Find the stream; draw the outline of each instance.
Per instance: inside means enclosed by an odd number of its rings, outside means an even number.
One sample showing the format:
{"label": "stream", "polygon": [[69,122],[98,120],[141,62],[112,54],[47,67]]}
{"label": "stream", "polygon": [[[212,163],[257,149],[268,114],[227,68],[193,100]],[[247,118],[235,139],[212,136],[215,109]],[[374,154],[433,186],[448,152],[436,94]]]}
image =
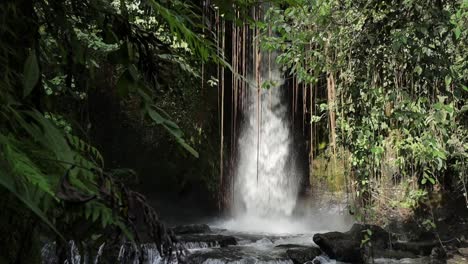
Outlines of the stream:
{"label": "stream", "polygon": [[[251,263],[279,264],[310,263],[330,264],[335,263],[345,263],[330,259],[325,254],[321,254],[311,259],[308,259],[311,249],[315,249],[318,247],[312,242],[313,233],[297,234],[273,234],[232,231],[221,229],[213,228],[213,233],[225,236],[234,236],[238,242],[238,245],[225,247],[193,248],[191,249],[188,263],[218,264]],[[422,258],[418,259],[403,259],[399,260],[381,259],[376,259],[374,263],[428,263],[428,258]]]}
{"label": "stream", "polygon": [[[298,263],[315,264],[334,264],[345,263],[331,259],[319,250],[312,240],[314,233],[321,233],[329,230],[321,230],[299,233],[294,232],[300,223],[293,224],[292,229],[285,228],[284,232],[278,233],[251,231],[244,225],[240,226],[235,220],[220,220],[209,225],[189,225],[175,227],[176,235],[178,240],[176,248],[181,251],[169,257],[161,257],[155,245],[149,244],[141,245],[140,250],[136,250],[130,243],[124,244],[120,247],[117,263],[122,264],[251,264],[294,264]],[[66,260],[65,264],[89,264],[108,263],[102,261],[100,253],[90,261],[86,256],[80,255],[74,243],[70,242],[71,263]],[[405,264],[425,264],[430,262],[428,256],[414,259],[374,259],[374,263]],[[49,264],[56,263],[55,244],[51,243],[42,248],[43,264]],[[267,230],[273,226],[265,222]],[[241,227],[241,230],[235,230],[236,226]],[[256,225],[264,220],[257,220]]]}

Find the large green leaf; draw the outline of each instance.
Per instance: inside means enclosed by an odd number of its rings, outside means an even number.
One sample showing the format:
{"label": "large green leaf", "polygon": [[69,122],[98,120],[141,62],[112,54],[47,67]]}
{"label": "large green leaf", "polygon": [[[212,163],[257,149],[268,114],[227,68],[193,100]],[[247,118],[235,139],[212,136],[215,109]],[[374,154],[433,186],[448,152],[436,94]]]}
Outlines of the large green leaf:
{"label": "large green leaf", "polygon": [[128,96],[128,94],[138,88],[137,84],[137,80],[134,77],[131,70],[129,68],[122,73],[117,82],[117,92],[119,96],[123,98],[124,97]]}
{"label": "large green leaf", "polygon": [[198,159],[199,155],[198,152],[193,148],[184,140],[182,131],[177,125],[177,124],[170,120],[165,118],[159,113],[154,109],[157,107],[153,107],[149,106],[147,108],[146,106],[146,111],[149,117],[157,124],[161,125],[175,138],[177,142],[194,156]]}
{"label": "large green leaf", "polygon": [[[176,137],[176,139],[181,146],[182,146],[194,156],[194,157],[199,158],[199,155],[197,151],[189,145],[186,143],[184,139],[180,137]],[[169,128],[168,130],[170,131]]]}
{"label": "large green leaf", "polygon": [[23,80],[23,96],[25,97],[29,95],[32,91],[36,85],[39,80],[40,74],[38,61],[36,55],[35,50],[31,50],[31,51],[24,65]]}
{"label": "large green leaf", "polygon": [[162,117],[159,113],[152,109],[148,107],[147,110],[147,112],[151,119],[157,124],[163,124],[165,122],[165,118]]}

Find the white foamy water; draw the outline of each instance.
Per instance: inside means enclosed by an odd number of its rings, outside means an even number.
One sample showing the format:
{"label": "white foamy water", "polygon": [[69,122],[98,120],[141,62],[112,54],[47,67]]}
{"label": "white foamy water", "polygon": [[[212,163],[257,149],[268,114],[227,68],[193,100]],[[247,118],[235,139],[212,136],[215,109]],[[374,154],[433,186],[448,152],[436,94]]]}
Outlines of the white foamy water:
{"label": "white foamy water", "polygon": [[238,141],[238,161],[235,173],[234,203],[233,212],[236,218],[252,217],[258,219],[276,217],[283,217],[291,215],[296,203],[298,188],[298,177],[293,157],[292,134],[287,115],[287,108],[282,99],[282,82],[281,75],[272,57],[272,70],[262,73],[262,81],[266,81],[270,76],[276,85],[268,90],[262,88],[259,101],[257,87],[250,87],[248,105],[245,109],[244,116]]}
{"label": "white foamy water", "polygon": [[219,223],[215,223],[214,226],[240,232],[251,233],[276,234],[297,234],[314,233],[318,230],[314,230],[312,224],[311,226],[309,222],[302,219],[298,219],[296,220],[290,217],[274,217],[270,218],[244,214],[233,218],[228,220],[224,220]]}

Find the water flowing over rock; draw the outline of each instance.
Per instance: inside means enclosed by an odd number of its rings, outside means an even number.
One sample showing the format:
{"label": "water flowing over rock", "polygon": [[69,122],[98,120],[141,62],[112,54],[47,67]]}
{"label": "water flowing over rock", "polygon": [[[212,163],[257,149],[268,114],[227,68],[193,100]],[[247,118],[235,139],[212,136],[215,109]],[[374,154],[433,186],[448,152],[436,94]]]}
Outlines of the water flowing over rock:
{"label": "water flowing over rock", "polygon": [[316,260],[315,263],[322,259],[322,263],[333,263],[333,261],[325,261],[326,257],[322,253],[320,249],[313,245],[311,235],[269,235],[249,234],[217,229],[210,229],[210,233],[184,234],[177,235],[177,241],[173,246],[174,250],[171,256],[161,256],[155,243],[137,244],[126,242],[116,246],[104,244],[100,245],[97,251],[89,252],[83,248],[79,250],[75,242],[69,242],[67,250],[70,254],[70,258],[64,262],[59,262],[56,253],[55,243],[49,243],[45,244],[42,251],[43,259],[43,264],[105,264],[109,263],[128,264],[203,264],[211,263],[230,264],[254,263],[275,264],[296,264]]}
{"label": "water flowing over rock", "polygon": [[178,237],[178,243],[184,245],[188,249],[207,248],[222,247],[226,247],[232,245],[236,245],[237,243],[236,239],[232,236],[218,235],[204,234],[206,235],[187,235]]}

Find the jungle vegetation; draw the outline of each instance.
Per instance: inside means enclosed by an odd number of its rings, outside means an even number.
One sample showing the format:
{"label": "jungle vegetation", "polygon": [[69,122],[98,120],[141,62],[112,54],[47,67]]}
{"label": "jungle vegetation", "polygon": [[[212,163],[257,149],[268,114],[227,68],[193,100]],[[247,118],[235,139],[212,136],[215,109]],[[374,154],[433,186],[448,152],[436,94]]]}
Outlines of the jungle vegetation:
{"label": "jungle vegetation", "polygon": [[[119,148],[103,154],[99,146],[107,135],[118,132],[99,128],[99,123],[117,116],[141,133],[142,141],[180,161],[191,161],[194,165],[174,184],[189,185],[188,177],[199,178],[222,208],[229,206],[230,172],[234,162],[237,127],[244,91],[250,86],[266,90],[272,86],[269,80],[248,81],[247,68],[260,69],[260,62],[246,65],[254,51],[249,43],[257,41],[263,52],[278,52],[277,63],[283,67],[291,95],[292,119],[306,140],[312,186],[314,179],[314,159],[323,158],[343,169],[338,188],[349,194],[352,207],[360,221],[373,221],[389,212],[412,212],[438,194],[464,197],[468,208],[467,142],[468,52],[468,0],[306,0],[238,1],[80,0],[55,1],[41,0],[5,0],[0,3],[0,217],[0,249],[0,263],[38,263],[39,238],[46,237],[64,244],[72,239],[81,246],[98,245],[107,239],[123,237],[129,240],[141,240],[132,208],[135,202],[146,205],[145,199],[128,187],[136,178],[139,168],[124,168],[112,161],[116,155],[125,156],[125,148]],[[148,209],[142,217],[154,222],[149,237],[160,245],[164,243],[164,228],[160,226],[155,212]],[[117,106],[118,111],[101,112],[103,102]]]}
{"label": "jungle vegetation", "polygon": [[[345,185],[353,196],[362,219],[385,219],[382,215],[403,208],[412,210],[435,193],[447,192],[454,196],[466,196],[467,169],[466,165],[467,151],[467,60],[467,1],[299,1],[284,9],[276,7],[268,9],[266,23],[260,26],[279,34],[265,37],[264,45],[268,49],[282,51],[278,59],[294,76],[296,93],[302,91],[303,97],[314,94],[314,90],[326,90],[326,101],[307,106],[304,99],[304,111],[311,114],[311,122],[328,127],[327,156],[333,159],[338,158],[344,167]],[[317,143],[310,140],[310,156],[311,160]]]}

